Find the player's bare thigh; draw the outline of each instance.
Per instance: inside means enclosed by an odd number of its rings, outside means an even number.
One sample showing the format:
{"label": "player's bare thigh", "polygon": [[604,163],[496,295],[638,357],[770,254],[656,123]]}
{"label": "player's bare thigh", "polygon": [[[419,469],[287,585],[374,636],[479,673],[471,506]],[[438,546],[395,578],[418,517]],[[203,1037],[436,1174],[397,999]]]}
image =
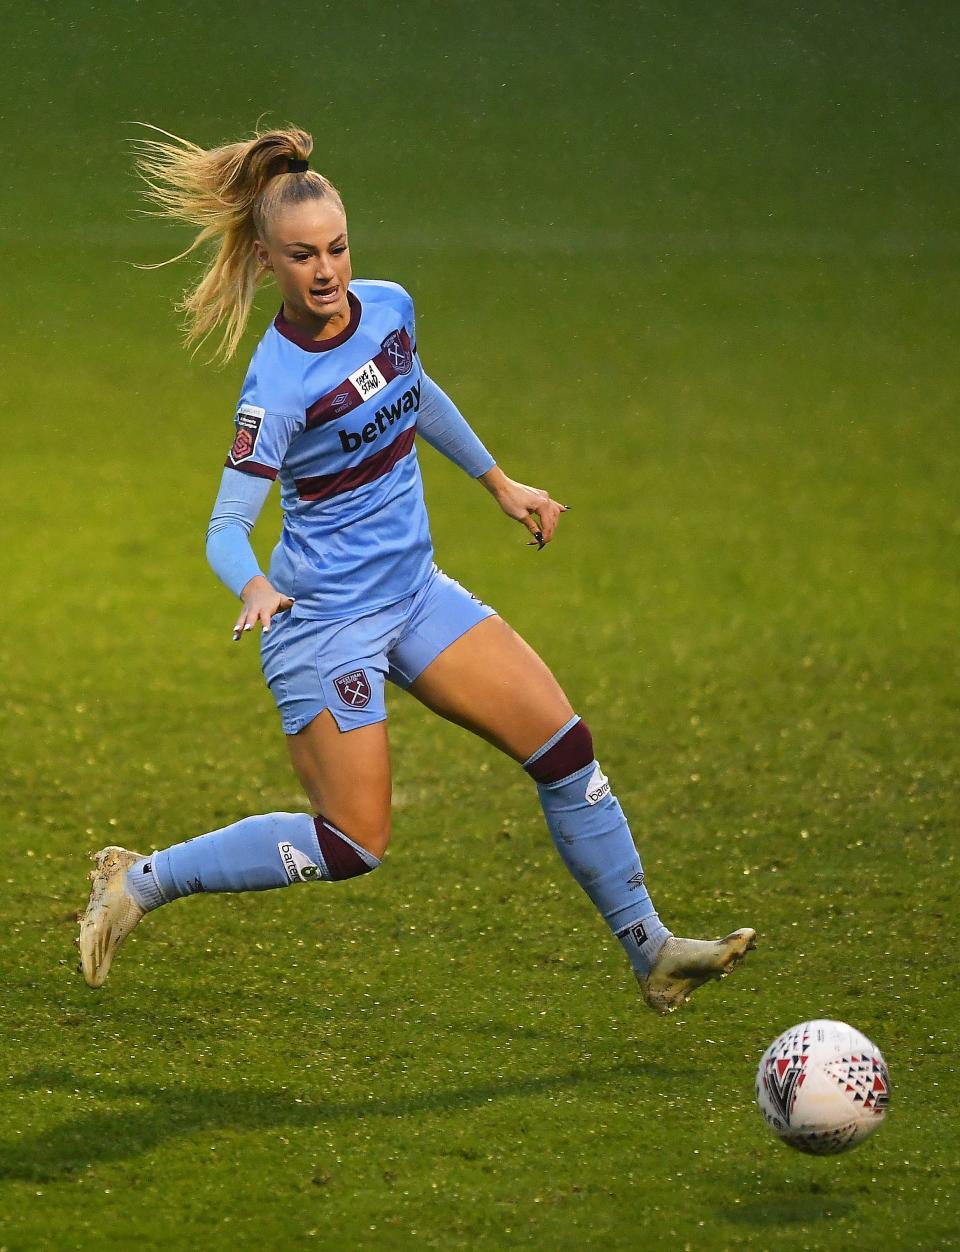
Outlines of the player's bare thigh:
{"label": "player's bare thigh", "polygon": [[522,763],[573,716],[573,710],[557,680],[536,652],[501,618],[493,616],[478,623],[437,656],[410,687],[410,692],[433,711],[479,735]]}
{"label": "player's bare thigh", "polygon": [[329,710],[325,709],[298,734],[286,736],[293,766],[314,810],[374,855],[381,858],[390,838],[391,775],[386,721],[341,732]]}

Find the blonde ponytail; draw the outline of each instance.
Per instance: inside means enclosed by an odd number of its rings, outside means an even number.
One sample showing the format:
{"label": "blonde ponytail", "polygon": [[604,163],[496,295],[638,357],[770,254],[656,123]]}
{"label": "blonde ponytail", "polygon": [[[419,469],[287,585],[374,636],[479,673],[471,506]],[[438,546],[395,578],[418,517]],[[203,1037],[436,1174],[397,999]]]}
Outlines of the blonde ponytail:
{"label": "blonde ponytail", "polygon": [[255,137],[208,150],[148,123],[139,123],[175,142],[150,139],[134,140],[138,146],[135,168],[146,185],[146,198],[159,208],[140,211],[147,215],[174,220],[200,228],[191,244],[180,254],[153,265],[139,265],[144,269],[158,268],[190,256],[199,246],[218,242],[215,254],[196,283],[185,290],[175,309],[185,315],[184,343],[197,349],[218,326],[224,324],[223,338],[215,354],[225,363],[233,356],[248,320],[257,287],[266,272],[256,258],[253,245],[257,237],[262,238],[280,207],[329,196],[341,203],[335,187],[317,171],[289,173],[289,162],[308,159],[314,143],[309,133],[295,126],[253,133]]}

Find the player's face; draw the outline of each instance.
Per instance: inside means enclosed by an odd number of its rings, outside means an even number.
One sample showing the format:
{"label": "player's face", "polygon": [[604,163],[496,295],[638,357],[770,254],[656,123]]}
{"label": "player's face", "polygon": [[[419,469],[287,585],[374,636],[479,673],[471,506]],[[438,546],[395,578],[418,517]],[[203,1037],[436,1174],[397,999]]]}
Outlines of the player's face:
{"label": "player's face", "polygon": [[272,222],[268,240],[258,240],[255,246],[259,259],[272,272],[283,297],[285,317],[303,326],[321,338],[331,337],[346,327],[351,319],[346,290],[352,277],[345,215],[341,206],[331,198],[306,202],[283,210]]}

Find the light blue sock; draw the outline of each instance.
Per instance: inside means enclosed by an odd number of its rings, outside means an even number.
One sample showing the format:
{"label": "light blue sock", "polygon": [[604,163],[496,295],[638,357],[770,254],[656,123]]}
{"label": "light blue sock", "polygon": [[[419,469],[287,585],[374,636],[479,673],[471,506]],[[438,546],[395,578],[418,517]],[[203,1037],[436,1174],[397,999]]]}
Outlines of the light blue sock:
{"label": "light blue sock", "polygon": [[299,881],[336,880],[367,872],[381,864],[377,858],[320,817],[299,813],[273,813],[248,817],[233,824],[154,853],[134,864],[127,873],[127,887],[143,909],[149,910],[183,896],[200,893],[257,891],[283,887]]}
{"label": "light blue sock", "polygon": [[642,866],[626,818],[593,754],[589,730],[575,717],[523,765],[537,781],[539,797],[554,843],[571,874],[583,888],[623,946],[634,969],[641,974],[648,973],[662,944],[672,934],[659,918],[646,887]]}

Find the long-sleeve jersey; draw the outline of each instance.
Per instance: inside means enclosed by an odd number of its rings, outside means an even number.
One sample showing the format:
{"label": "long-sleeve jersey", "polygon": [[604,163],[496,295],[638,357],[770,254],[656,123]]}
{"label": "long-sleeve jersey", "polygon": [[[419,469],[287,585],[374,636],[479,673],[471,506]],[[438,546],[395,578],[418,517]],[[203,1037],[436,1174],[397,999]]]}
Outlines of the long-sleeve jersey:
{"label": "long-sleeve jersey", "polygon": [[208,533],[208,556],[216,573],[237,594],[260,569],[247,538],[274,479],[279,479],[284,521],[267,575],[276,589],[295,599],[294,616],[328,619],[358,616],[399,600],[424,584],[433,567],[433,552],[414,440],[417,431],[474,477],[486,472],[495,463],[449,399],[423,371],[417,351],[413,301],[403,288],[391,282],[363,280],[352,282],[348,293],[351,315],[347,327],[333,339],[314,341],[279,313],[258,344],[245,377],[235,417],[235,431]]}

